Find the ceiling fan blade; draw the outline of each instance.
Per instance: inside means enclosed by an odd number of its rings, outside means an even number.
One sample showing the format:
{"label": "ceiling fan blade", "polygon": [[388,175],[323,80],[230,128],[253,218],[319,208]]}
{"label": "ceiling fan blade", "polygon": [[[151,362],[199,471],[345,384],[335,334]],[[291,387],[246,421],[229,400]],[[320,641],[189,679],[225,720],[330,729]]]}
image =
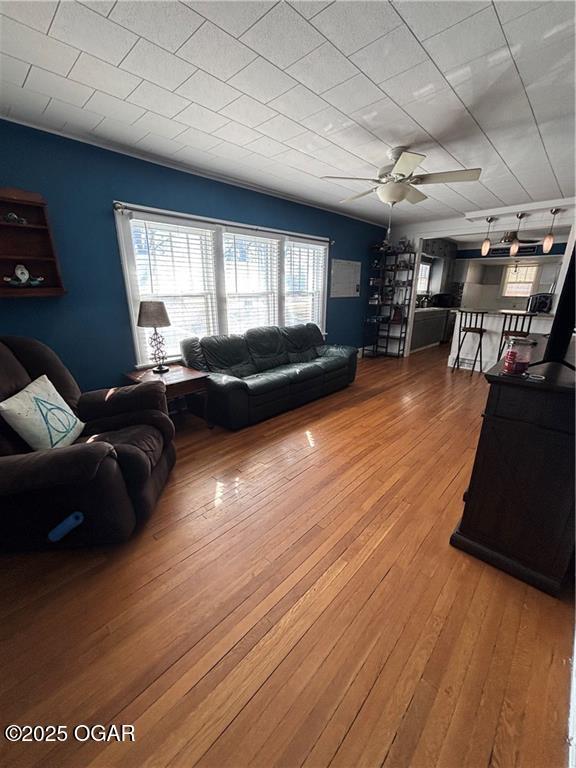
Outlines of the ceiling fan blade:
{"label": "ceiling fan blade", "polygon": [[397,160],[391,172],[393,175],[397,174],[402,176],[405,178],[411,175],[418,166],[419,166],[426,156],[421,154],[404,151]]}
{"label": "ceiling fan blade", "polygon": [[380,183],[380,180],[375,178],[357,177],[332,176],[331,176],[322,176],[321,178],[325,180],[350,180],[367,181],[375,183]]}
{"label": "ceiling fan blade", "polygon": [[411,183],[418,184],[454,183],[458,182],[477,181],[480,177],[482,169],[477,168],[475,169],[457,170],[444,172],[432,173],[416,176],[411,179]]}
{"label": "ceiling fan blade", "polygon": [[407,191],[405,196],[405,200],[409,201],[410,203],[415,204],[427,199],[427,196],[414,187],[407,185]]}
{"label": "ceiling fan blade", "polygon": [[356,200],[357,199],[361,198],[370,194],[375,191],[378,187],[374,187],[369,190],[356,195],[352,196],[340,201],[341,204]]}

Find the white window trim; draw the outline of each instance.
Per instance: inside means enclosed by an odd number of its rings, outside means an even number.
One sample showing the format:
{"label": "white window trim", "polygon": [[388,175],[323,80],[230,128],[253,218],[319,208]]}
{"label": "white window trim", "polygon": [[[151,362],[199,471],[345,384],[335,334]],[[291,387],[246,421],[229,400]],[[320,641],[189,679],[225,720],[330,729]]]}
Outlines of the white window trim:
{"label": "white window trim", "polygon": [[[328,276],[330,261],[330,239],[325,237],[309,236],[305,234],[210,218],[202,218],[189,214],[113,201],[113,207],[130,318],[134,353],[138,368],[153,368],[154,362],[141,363],[142,353],[138,339],[137,314],[140,298],[132,253],[132,240],[130,222],[134,215],[143,220],[178,225],[185,222],[205,229],[209,228],[215,230],[215,261],[216,301],[219,329],[219,333],[224,335],[228,334],[226,304],[226,294],[224,278],[223,232],[250,235],[274,235],[279,241],[278,306],[278,316],[283,318],[285,310],[285,263],[286,241],[321,245],[325,247],[323,298],[320,315],[320,330],[326,336],[326,321],[328,294]],[[180,360],[180,356],[168,356],[168,362]]]}
{"label": "white window trim", "polygon": [[[526,296],[511,296],[506,294],[506,287],[508,282],[507,277],[509,269],[513,268],[515,264],[506,264],[502,272],[502,276],[500,288],[500,294],[502,298],[522,300],[529,298]],[[539,286],[542,266],[534,263],[526,263],[524,264],[520,263],[519,266],[526,267],[536,267],[535,275],[531,285],[530,294],[534,293],[534,287]]]}

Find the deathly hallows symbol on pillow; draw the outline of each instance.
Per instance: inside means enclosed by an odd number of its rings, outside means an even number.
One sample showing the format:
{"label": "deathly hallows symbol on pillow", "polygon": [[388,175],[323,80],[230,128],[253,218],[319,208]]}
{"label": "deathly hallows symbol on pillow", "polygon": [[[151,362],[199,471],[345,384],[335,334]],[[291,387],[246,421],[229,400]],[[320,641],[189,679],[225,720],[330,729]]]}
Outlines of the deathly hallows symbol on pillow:
{"label": "deathly hallows symbol on pillow", "polygon": [[55,446],[65,438],[73,429],[77,422],[76,418],[72,413],[61,406],[50,402],[40,397],[34,396],[33,398],[44,422],[49,436],[51,447]]}

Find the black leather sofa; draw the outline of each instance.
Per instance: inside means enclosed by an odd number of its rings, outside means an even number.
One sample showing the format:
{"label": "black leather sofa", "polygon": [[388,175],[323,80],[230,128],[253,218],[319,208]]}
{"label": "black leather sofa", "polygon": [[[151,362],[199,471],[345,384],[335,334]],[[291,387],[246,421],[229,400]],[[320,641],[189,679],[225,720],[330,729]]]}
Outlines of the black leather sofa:
{"label": "black leather sofa", "polygon": [[210,371],[209,383],[208,412],[210,420],[229,429],[238,429],[255,423],[345,387],[355,379],[358,350],[354,347],[325,344],[322,333],[316,325],[309,323],[287,327],[262,327],[251,329],[244,335],[216,336],[186,339],[181,342],[182,356],[186,365],[193,368]]}

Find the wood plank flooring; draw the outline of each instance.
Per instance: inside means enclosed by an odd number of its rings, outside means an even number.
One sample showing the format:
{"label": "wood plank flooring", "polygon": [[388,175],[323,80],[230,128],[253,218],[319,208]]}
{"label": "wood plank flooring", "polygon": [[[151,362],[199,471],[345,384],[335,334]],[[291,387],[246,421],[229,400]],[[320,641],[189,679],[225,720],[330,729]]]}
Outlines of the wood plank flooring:
{"label": "wood plank flooring", "polygon": [[157,511],[145,531],[126,546],[111,550],[2,556],[1,603],[0,706],[2,724],[135,724],[136,743],[67,742],[42,744],[0,742],[0,766],[12,768],[154,767],[253,768],[377,768],[560,768],[566,764],[572,621],[571,596],[556,600],[448,546],[449,536],[458,519],[473,460],[488,385],[482,377],[445,368],[446,348],[425,351],[407,360],[364,360],[356,381],[349,389],[238,433],[208,429],[194,417],[184,417],[177,434],[178,462]]}

